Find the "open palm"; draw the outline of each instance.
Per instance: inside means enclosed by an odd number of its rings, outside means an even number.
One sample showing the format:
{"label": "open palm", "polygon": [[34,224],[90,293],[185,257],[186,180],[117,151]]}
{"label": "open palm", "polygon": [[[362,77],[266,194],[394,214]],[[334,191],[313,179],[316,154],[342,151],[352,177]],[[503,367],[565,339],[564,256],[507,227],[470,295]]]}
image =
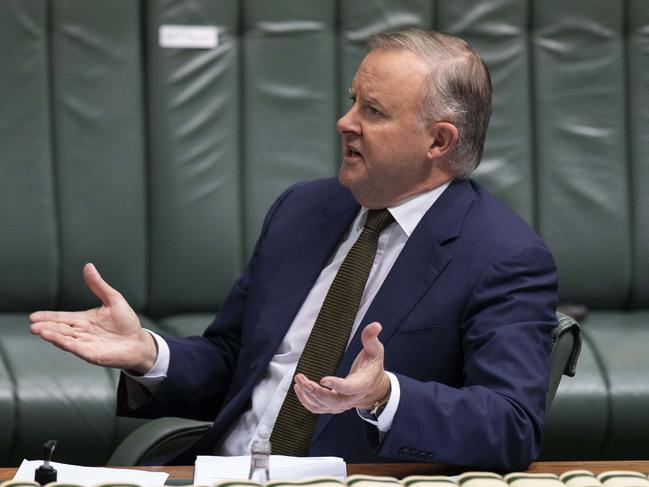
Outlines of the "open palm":
{"label": "open palm", "polygon": [[155,345],[150,334],[141,328],[140,322],[136,314],[121,294],[106,283],[92,264],[85,264],[83,272],[85,282],[91,290],[102,302],[101,307],[79,312],[41,311],[30,314],[31,325],[30,331],[56,346],[77,356],[88,362],[103,366],[128,369],[143,373],[152,366],[156,354]]}
{"label": "open palm", "polygon": [[377,321],[368,325],[363,330],[361,336],[363,348],[354,361],[349,374],[343,378],[332,376],[323,377],[319,384],[302,374],[296,374],[294,388],[296,395],[304,407],[310,411],[317,414],[328,413],[336,414],[355,407],[368,410],[376,401],[385,397],[390,392],[390,381],[383,367],[384,349],[378,337],[382,327]]}

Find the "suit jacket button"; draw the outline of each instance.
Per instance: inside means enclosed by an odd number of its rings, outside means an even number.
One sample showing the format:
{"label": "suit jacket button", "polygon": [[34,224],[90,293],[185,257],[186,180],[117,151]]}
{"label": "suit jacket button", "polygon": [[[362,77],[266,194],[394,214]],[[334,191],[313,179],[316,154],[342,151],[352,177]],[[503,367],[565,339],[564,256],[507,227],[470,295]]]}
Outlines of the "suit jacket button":
{"label": "suit jacket button", "polygon": [[408,457],[413,459],[417,457],[417,451],[413,449],[410,449],[408,453]]}
{"label": "suit jacket button", "polygon": [[399,450],[399,454],[402,456],[407,456],[409,452],[409,449],[404,447]]}
{"label": "suit jacket button", "polygon": [[417,455],[418,459],[424,460],[426,457],[426,453],[422,451],[419,451]]}
{"label": "suit jacket button", "polygon": [[426,454],[426,458],[424,458],[428,461],[432,461],[434,457],[433,453],[430,453],[430,452]]}

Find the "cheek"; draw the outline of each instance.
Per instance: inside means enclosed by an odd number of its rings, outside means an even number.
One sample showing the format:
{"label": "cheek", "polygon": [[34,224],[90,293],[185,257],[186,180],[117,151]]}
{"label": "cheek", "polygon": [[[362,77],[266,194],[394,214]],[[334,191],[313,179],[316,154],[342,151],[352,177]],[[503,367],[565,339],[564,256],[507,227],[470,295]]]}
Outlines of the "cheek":
{"label": "cheek", "polygon": [[427,150],[428,150],[427,140],[419,134],[410,132],[412,133],[402,134],[396,143],[396,150],[405,160],[421,161],[425,159]]}
{"label": "cheek", "polygon": [[373,147],[370,160],[368,164],[370,170],[374,167],[393,173],[397,170],[408,165],[413,153],[415,149],[412,145],[412,141],[407,138],[396,136],[393,134],[387,134],[379,139]]}
{"label": "cheek", "polygon": [[396,171],[417,163],[424,159],[427,148],[425,141],[415,129],[407,129],[401,124],[387,124],[383,126],[366,127],[364,134],[365,164],[369,173],[377,169],[392,174]]}
{"label": "cheek", "polygon": [[366,143],[366,151],[370,158],[379,161],[393,159],[394,155],[404,148],[404,140],[398,135],[401,135],[390,130],[384,130],[380,131],[374,131],[369,137],[365,135]]}

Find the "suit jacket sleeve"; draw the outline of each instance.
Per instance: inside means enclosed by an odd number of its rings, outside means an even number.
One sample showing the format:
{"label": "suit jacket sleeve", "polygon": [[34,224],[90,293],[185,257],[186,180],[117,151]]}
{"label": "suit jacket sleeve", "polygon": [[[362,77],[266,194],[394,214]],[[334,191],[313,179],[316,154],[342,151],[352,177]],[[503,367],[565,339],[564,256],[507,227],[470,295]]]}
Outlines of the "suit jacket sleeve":
{"label": "suit jacket sleeve", "polygon": [[551,331],[555,325],[556,277],[554,262],[548,250],[541,244],[533,244],[520,249],[505,259],[488,267],[476,282],[465,305],[460,328],[464,384],[458,388],[435,382],[423,382],[397,373],[401,389],[401,399],[392,427],[378,448],[378,455],[406,460],[423,460],[509,470],[524,469],[539,455],[550,363]]}
{"label": "suit jacket sleeve", "polygon": [[124,374],[121,374],[117,397],[117,415],[150,418],[170,416],[209,421],[214,419],[227,396],[238,361],[241,344],[241,331],[246,312],[246,300],[251,279],[254,274],[258,252],[271,221],[284,200],[299,184],[298,183],[284,192],[268,211],[260,236],[252,256],[243,274],[235,283],[218,315],[202,336],[186,337],[163,336],[170,348],[170,361],[167,376],[156,393],[145,403],[134,409],[130,408],[127,402],[127,391]]}

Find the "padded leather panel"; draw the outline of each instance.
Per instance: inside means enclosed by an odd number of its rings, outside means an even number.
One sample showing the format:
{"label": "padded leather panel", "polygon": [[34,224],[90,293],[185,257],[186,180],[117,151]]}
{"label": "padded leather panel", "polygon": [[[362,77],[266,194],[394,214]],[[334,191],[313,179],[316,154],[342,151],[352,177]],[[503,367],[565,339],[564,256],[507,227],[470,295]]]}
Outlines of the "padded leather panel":
{"label": "padded leather panel", "polygon": [[631,253],[627,160],[625,149],[625,95],[622,4],[605,0],[549,0],[533,3],[532,19],[535,30],[533,34],[534,103],[539,205],[539,228],[552,250],[559,268],[561,299],[600,308],[620,307],[625,304],[630,288]]}
{"label": "padded leather panel", "polygon": [[50,306],[55,302],[58,282],[57,261],[58,247],[52,178],[47,64],[46,7],[44,0],[10,0],[0,2],[0,57],[2,65],[0,73],[0,180],[0,223],[2,235],[0,245],[0,310],[15,311],[38,306]]}
{"label": "padded leather panel", "polygon": [[628,59],[629,91],[628,95],[629,123],[629,153],[631,160],[633,219],[634,278],[631,306],[649,308],[649,193],[647,189],[649,185],[649,12],[646,1],[638,0],[630,0],[628,18]]}
{"label": "padded leather panel", "polygon": [[649,368],[649,310],[635,312],[603,312],[591,313],[584,322],[583,330],[592,340],[595,348],[598,352],[604,365],[610,388],[611,406],[610,428],[603,454],[603,458],[616,459],[634,459],[647,458],[649,454],[649,443],[646,438],[649,427],[649,383],[647,379]]}
{"label": "padded leather panel", "polygon": [[[396,30],[412,26],[429,27],[433,26],[434,3],[429,0],[340,0],[338,8],[339,60],[340,79],[339,92],[340,107],[339,114],[344,113],[350,105],[348,90],[354,75],[366,53],[365,44],[370,34],[381,31]],[[336,154],[338,163],[340,158],[340,150]]]}
{"label": "padded leather panel", "polygon": [[52,20],[52,46],[54,85],[53,97],[55,132],[56,179],[60,209],[58,225],[61,232],[61,307],[88,307],[97,301],[86,288],[80,275],[84,262],[94,262],[112,285],[123,293],[135,308],[143,307],[146,291],[146,197],[144,163],[139,5],[131,0],[55,0],[51,2]]}
{"label": "padded leather panel", "polygon": [[468,41],[489,66],[494,93],[491,120],[488,131],[483,159],[475,174],[476,179],[486,185],[494,194],[531,224],[535,225],[534,216],[535,189],[533,177],[530,108],[530,76],[529,72],[530,56],[527,43],[528,3],[517,0],[481,0],[478,9],[474,0],[444,0],[437,3],[437,29],[459,35]]}
{"label": "padded leather panel", "polygon": [[274,0],[244,0],[243,33],[244,55],[243,59],[244,133],[244,213],[246,250],[250,253],[258,236],[266,211],[278,195],[291,184],[299,180],[330,176],[336,172],[341,152],[335,129],[337,107],[331,101],[336,99],[336,45],[333,32],[335,25],[335,2],[331,0]]}
{"label": "padded leather panel", "polygon": [[609,393],[605,373],[592,345],[587,337],[583,337],[582,347],[577,366],[575,377],[563,377],[551,408],[546,415],[543,446],[540,460],[581,460],[598,459],[604,445],[608,431],[609,411]]}
{"label": "padded leather panel", "polygon": [[44,441],[54,438],[59,441],[55,458],[60,462],[72,461],[83,464],[101,463],[108,457],[114,444],[113,440],[115,416],[114,404],[115,386],[107,370],[86,363],[79,359],[61,351],[29,333],[27,314],[0,314],[0,325],[2,335],[0,341],[0,351],[12,376],[17,413],[13,416],[15,437],[6,465],[18,465],[23,458],[38,458],[42,456],[41,446]]}
{"label": "padded leather panel", "polygon": [[[241,268],[242,254],[242,215],[240,197],[240,126],[239,73],[240,49],[237,31],[239,19],[236,0],[194,0],[185,2],[147,2],[148,100],[149,104],[151,232],[151,269],[150,312],[157,316],[188,310],[215,310],[224,300]],[[159,27],[164,24],[217,26],[220,45],[215,49],[160,48],[158,41]]]}

